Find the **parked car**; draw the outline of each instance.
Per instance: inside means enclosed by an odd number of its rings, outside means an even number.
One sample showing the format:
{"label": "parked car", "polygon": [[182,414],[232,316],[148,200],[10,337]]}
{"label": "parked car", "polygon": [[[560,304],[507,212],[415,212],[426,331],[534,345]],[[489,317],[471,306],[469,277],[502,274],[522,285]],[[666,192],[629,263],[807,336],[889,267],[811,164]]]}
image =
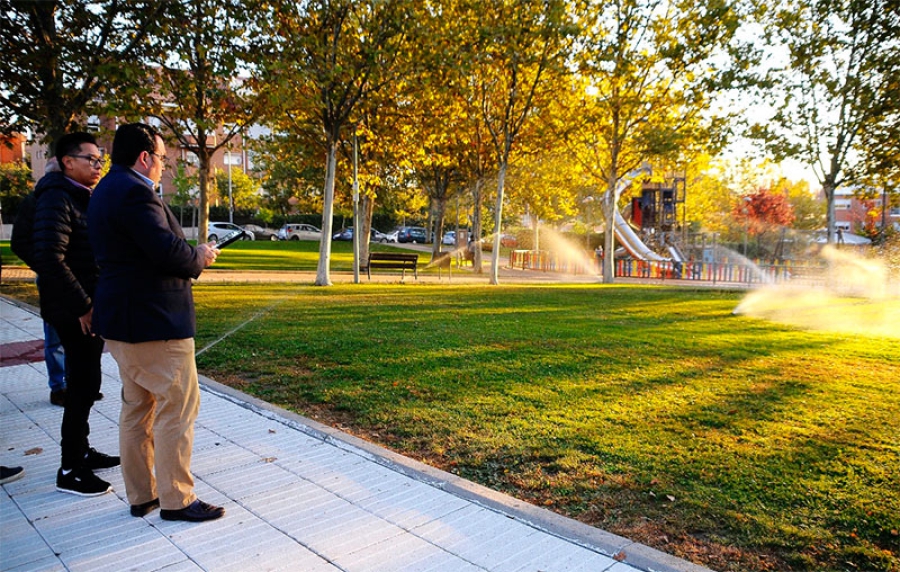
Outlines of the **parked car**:
{"label": "parked car", "polygon": [[515,235],[509,234],[502,234],[500,240],[501,246],[509,248],[515,248],[517,245],[517,239]]}
{"label": "parked car", "polygon": [[395,230],[385,234],[385,240],[382,242],[391,242],[395,243],[398,242],[398,234],[399,230]]}
{"label": "parked car", "polygon": [[255,240],[267,240],[274,241],[278,240],[277,231],[270,229],[261,227],[257,225],[244,225],[244,230],[252,233]]}
{"label": "parked car", "polygon": [[353,240],[353,236],[354,232],[353,227],[349,227],[339,231],[332,236],[332,239],[338,241],[349,241]]}
{"label": "parked car", "polygon": [[428,242],[426,229],[422,227],[410,226],[405,227],[401,227],[398,231],[397,241],[401,243],[426,243]]}
{"label": "parked car", "polygon": [[320,240],[322,236],[321,230],[313,225],[300,223],[287,223],[278,232],[278,240]]}
{"label": "parked car", "polygon": [[447,231],[443,236],[442,240],[442,244],[447,245],[456,245],[456,231]]}
{"label": "parked car", "polygon": [[[353,239],[354,231],[354,227],[348,227],[334,234],[332,238],[334,240],[345,241],[349,241]],[[375,229],[370,229],[370,242],[387,242],[387,235],[378,231]]]}
{"label": "parked car", "polygon": [[235,232],[244,232],[244,236],[240,240],[254,240],[254,236],[252,232],[246,230],[235,224],[224,222],[210,222],[208,226],[208,241],[218,241]]}

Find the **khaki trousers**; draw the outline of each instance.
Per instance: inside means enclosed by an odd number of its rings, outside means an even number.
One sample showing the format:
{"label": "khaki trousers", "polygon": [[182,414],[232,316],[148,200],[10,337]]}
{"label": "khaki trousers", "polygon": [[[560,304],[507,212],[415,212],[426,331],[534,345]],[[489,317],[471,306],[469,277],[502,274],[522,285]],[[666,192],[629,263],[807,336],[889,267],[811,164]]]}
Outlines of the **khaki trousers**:
{"label": "khaki trousers", "polygon": [[122,383],[122,407],[120,415],[120,455],[126,493],[130,504],[135,505],[146,503],[158,497],[161,509],[178,510],[187,506],[195,500],[193,476],[190,471],[195,421],[199,411],[199,385],[195,359],[195,345],[192,339],[128,343],[112,340],[105,343],[118,364]]}

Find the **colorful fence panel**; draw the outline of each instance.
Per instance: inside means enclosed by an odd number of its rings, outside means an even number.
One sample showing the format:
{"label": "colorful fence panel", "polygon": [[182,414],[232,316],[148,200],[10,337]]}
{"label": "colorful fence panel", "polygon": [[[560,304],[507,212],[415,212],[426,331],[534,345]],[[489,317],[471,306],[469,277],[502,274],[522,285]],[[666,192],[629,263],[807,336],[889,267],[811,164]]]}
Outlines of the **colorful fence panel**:
{"label": "colorful fence panel", "polygon": [[[650,261],[630,259],[618,259],[614,266],[616,277],[637,278],[660,280],[682,280],[751,285],[788,282],[816,282],[820,280],[825,268],[822,264],[781,261],[773,263],[760,261],[725,261],[712,263],[692,261]],[[510,252],[508,267],[524,270],[565,273],[577,275],[602,273],[601,260],[586,252],[584,256],[562,255],[549,251],[514,250]]]}

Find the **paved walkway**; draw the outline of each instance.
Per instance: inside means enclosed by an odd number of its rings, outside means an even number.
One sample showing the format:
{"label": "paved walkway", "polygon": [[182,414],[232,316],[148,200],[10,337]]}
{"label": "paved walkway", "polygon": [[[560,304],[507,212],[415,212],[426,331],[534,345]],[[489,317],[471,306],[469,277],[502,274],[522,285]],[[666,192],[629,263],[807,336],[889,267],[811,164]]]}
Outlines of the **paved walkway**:
{"label": "paved walkway", "polygon": [[[197,423],[193,465],[199,498],[227,508],[224,519],[200,524],[162,521],[157,510],[144,518],[130,517],[119,468],[97,473],[114,486],[115,493],[87,499],[54,490],[59,458],[58,436],[63,409],[50,405],[42,354],[42,322],[33,309],[0,299],[0,464],[25,467],[25,478],[3,486],[0,502],[0,569],[38,571],[211,571],[286,570],[306,572],[438,571],[449,572],[572,572],[701,571],[706,569],[514,499],[414,461],[202,378],[201,410]],[[103,400],[97,403],[91,418],[92,444],[103,452],[116,453],[120,382],[115,361],[104,353]]]}

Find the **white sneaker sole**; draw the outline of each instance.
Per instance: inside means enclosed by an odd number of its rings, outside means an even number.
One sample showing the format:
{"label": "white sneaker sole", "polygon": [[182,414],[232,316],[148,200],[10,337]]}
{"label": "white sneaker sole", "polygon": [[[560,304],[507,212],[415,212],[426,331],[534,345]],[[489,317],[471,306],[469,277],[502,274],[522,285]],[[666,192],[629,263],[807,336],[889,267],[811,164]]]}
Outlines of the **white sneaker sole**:
{"label": "white sneaker sole", "polygon": [[113,491],[112,487],[110,486],[105,490],[101,492],[82,492],[64,488],[57,486],[56,490],[66,493],[84,497],[91,497],[100,496],[109,493]]}
{"label": "white sneaker sole", "polygon": [[17,481],[21,479],[25,476],[25,471],[23,470],[18,473],[12,476],[2,480],[0,480],[0,486],[8,484]]}

